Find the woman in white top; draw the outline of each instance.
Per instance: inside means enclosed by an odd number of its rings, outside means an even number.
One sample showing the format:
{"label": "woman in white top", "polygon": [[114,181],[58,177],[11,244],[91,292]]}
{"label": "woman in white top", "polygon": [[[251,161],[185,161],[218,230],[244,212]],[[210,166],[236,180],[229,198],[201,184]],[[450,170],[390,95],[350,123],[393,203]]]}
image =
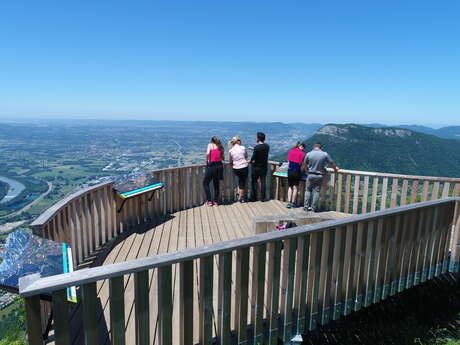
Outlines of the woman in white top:
{"label": "woman in white top", "polygon": [[238,188],[239,202],[246,203],[246,195],[248,172],[248,156],[245,147],[241,145],[241,140],[239,136],[234,136],[229,143],[229,161],[233,166],[233,170],[234,174],[238,177]]}

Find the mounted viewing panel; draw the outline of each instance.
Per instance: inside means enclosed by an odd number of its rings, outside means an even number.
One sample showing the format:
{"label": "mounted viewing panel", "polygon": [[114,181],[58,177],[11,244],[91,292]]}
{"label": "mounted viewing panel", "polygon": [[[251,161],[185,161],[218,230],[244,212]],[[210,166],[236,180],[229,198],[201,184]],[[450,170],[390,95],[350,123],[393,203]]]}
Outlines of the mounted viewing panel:
{"label": "mounted viewing panel", "polygon": [[123,207],[124,203],[127,199],[133,198],[146,193],[151,193],[151,195],[148,199],[148,201],[151,201],[153,197],[154,191],[158,190],[163,189],[165,185],[158,180],[154,178],[151,174],[139,173],[140,174],[135,173],[128,175],[126,175],[117,180],[115,180],[113,185],[116,192],[119,197],[123,199],[123,201],[117,212],[120,213]]}

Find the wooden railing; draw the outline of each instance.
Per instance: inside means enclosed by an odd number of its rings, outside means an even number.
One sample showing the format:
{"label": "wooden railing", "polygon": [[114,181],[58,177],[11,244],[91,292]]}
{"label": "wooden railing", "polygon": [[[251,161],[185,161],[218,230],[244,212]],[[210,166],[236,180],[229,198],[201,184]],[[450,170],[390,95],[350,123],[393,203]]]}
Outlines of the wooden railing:
{"label": "wooden railing", "polygon": [[[110,182],[83,189],[63,199],[42,214],[31,224],[34,234],[52,240],[68,243],[73,250],[74,262],[79,265],[93,256],[96,251],[123,232],[151,224],[153,220],[163,215],[203,204],[204,200],[204,190],[202,185],[205,171],[205,165],[197,165],[169,169],[165,169],[152,172],[153,176],[165,184],[165,188],[162,192],[148,193],[129,199],[122,205],[122,199],[117,196]],[[224,164],[224,178],[221,189],[221,200],[228,202],[235,201],[236,179],[229,164]]]}
{"label": "wooden railing", "polygon": [[[109,302],[110,338],[111,344],[125,344],[126,336],[124,302],[126,281],[134,278],[135,343],[141,345],[151,344],[155,339],[161,345],[174,343],[192,345],[197,337],[200,344],[211,344],[214,337],[223,345],[236,341],[239,345],[253,338],[254,344],[277,344],[279,338],[287,343],[294,334],[300,334],[386,298],[396,293],[447,272],[448,268],[458,273],[460,222],[452,229],[455,209],[460,202],[460,198],[446,198],[398,207],[331,221],[211,245],[122,263],[93,268],[41,279],[21,288],[20,293],[25,299],[30,345],[42,344],[40,325],[39,294],[52,291],[55,315],[59,315],[54,324],[56,344],[70,344],[70,321],[65,287],[79,286],[85,344],[98,344],[99,330],[97,303],[97,283],[109,279],[110,295]],[[172,270],[179,270],[179,303],[173,305],[173,279]],[[158,319],[158,339],[155,338],[149,321]],[[172,314],[180,315],[180,325],[173,328]],[[201,298],[198,304],[194,304],[195,288]],[[149,287],[154,276],[158,284]],[[450,252],[451,238],[455,244]]]}
{"label": "wooden railing", "polygon": [[[166,185],[165,191],[152,195],[146,194],[130,199],[121,207],[122,200],[116,196],[111,183],[105,183],[81,190],[60,201],[45,212],[31,224],[34,233],[45,238],[68,243],[73,248],[74,261],[79,265],[92,256],[94,252],[124,231],[151,224],[152,220],[163,215],[203,204],[205,200],[202,183],[205,169],[204,164],[159,170],[151,173]],[[460,196],[460,178],[447,178],[401,175],[343,170],[336,174],[329,169],[329,176],[325,178],[321,196],[322,209],[355,214],[366,213],[423,201]],[[271,175],[279,163],[271,162],[268,174],[267,193],[272,199],[286,200],[288,180]],[[230,165],[226,164],[221,189],[221,201],[230,202],[235,200],[237,182]],[[298,202],[303,203],[306,182],[302,181],[299,190]]]}
{"label": "wooden railing", "polygon": [[[335,174],[332,169],[328,169],[328,175],[323,181],[323,186],[321,190],[321,203],[322,209],[355,214],[367,213],[429,200],[434,200],[442,198],[460,196],[460,178],[436,177],[393,174],[348,170],[340,170]],[[287,200],[287,179],[278,177],[272,177],[272,198],[284,201]],[[298,198],[301,205],[304,201],[305,182],[301,181]],[[278,162],[272,162],[273,169],[277,166]]]}
{"label": "wooden railing", "polygon": [[118,216],[116,212],[116,201],[114,192],[111,183],[103,183],[95,186],[83,189],[65,198],[54,205],[37,218],[31,225],[33,233],[44,238],[56,241],[68,243],[72,249],[73,260],[76,264],[80,264],[94,253],[95,251],[120,233],[119,222]]}

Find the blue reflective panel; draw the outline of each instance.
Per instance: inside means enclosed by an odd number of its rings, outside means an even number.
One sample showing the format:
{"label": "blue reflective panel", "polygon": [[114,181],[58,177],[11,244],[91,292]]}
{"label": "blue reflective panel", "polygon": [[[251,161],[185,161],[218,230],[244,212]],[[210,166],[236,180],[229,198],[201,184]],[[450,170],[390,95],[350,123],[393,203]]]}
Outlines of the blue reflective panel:
{"label": "blue reflective panel", "polygon": [[19,278],[30,274],[39,273],[41,277],[45,277],[63,273],[64,271],[63,244],[56,242],[44,239],[22,230],[20,230],[10,233],[6,240],[6,245],[0,254],[3,260],[0,264],[0,284],[17,290],[19,286]]}

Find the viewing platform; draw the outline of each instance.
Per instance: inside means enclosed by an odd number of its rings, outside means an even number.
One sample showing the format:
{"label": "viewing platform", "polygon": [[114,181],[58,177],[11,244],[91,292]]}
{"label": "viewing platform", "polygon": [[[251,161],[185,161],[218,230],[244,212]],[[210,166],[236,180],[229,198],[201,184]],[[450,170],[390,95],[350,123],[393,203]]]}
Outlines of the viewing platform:
{"label": "viewing platform", "polygon": [[[294,337],[418,284],[449,271],[458,273],[460,179],[401,175],[341,170],[337,173],[329,172],[322,188],[320,213],[303,212],[302,208],[289,210],[285,207],[287,180],[272,175],[277,166],[275,162],[270,165],[267,188],[271,200],[246,203],[236,203],[236,181],[230,166],[226,165],[221,190],[222,205],[204,206],[203,178],[205,166],[193,166],[153,171],[152,175],[167,186],[164,190],[143,194],[124,202],[116,195],[110,182],[82,190],[62,200],[36,219],[32,225],[35,234],[50,239],[68,243],[73,250],[73,259],[79,269],[72,273],[35,280],[21,287],[21,295],[25,297],[30,344],[210,344],[216,340],[223,344],[277,344],[278,340],[287,343]],[[78,286],[78,304],[66,302],[66,287]],[[52,308],[54,318],[48,340],[41,340]],[[278,222],[292,222],[295,227],[275,232]],[[40,293],[52,292],[52,303],[40,300]],[[298,198],[301,204],[305,187],[302,181]]]}

